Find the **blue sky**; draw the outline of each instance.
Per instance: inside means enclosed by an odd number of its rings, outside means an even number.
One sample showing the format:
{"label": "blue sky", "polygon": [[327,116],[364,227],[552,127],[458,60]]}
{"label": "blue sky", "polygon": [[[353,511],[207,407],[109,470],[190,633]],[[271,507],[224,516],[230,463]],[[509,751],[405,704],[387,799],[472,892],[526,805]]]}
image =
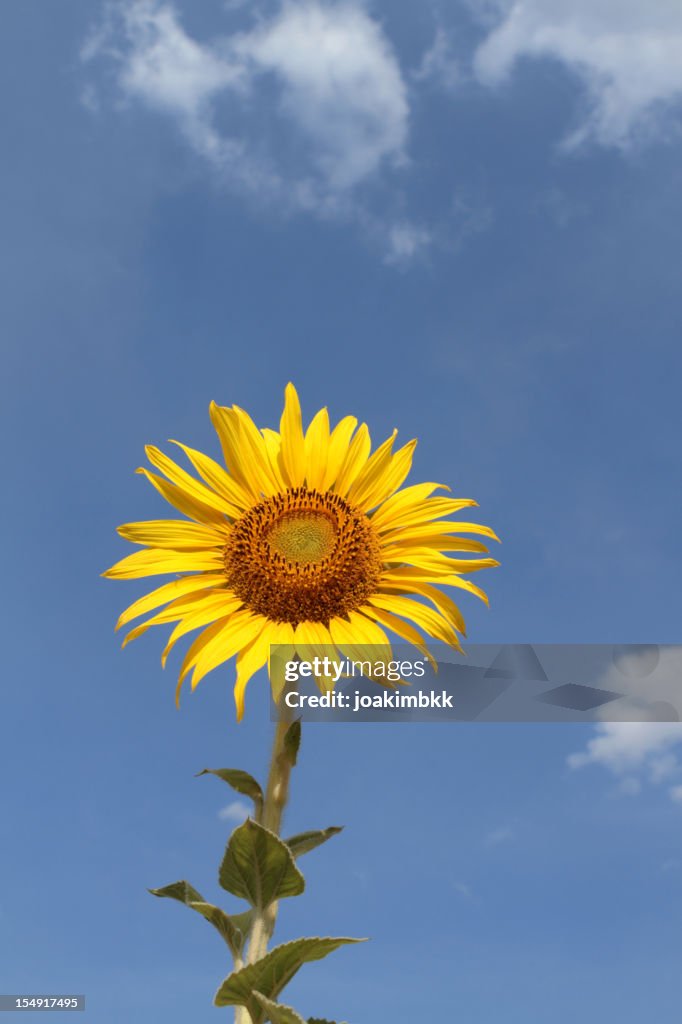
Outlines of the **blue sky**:
{"label": "blue sky", "polygon": [[[137,590],[97,575],[126,551],[115,525],[165,514],[154,494],[135,473],[145,445],[174,437],[217,454],[207,413],[209,400],[244,406],[263,425],[276,426],[286,380],[297,382],[307,416],[326,403],[335,418],[354,412],[380,440],[394,427],[420,440],[412,478],[449,482],[460,496],[473,496],[503,539],[502,566],[485,580],[492,608],[465,604],[471,642],[679,643],[680,134],[682,15],[676,3],[538,0],[492,3],[164,3],[23,2],[5,5],[0,64],[3,146],[2,310],[5,549],[0,932],[0,991],[83,991],[95,1024],[219,1020],[211,995],[227,971],[220,943],[201,921],[144,891],[186,876],[209,898],[219,898],[215,870],[238,807],[217,779],[192,777],[203,766],[240,766],[262,775],[269,737],[265,678],[252,681],[245,724],[233,723],[231,670],[217,672],[175,711],[173,670],[160,671],[158,636],[148,635],[121,654],[112,623]],[[473,1024],[620,1021],[674,1021],[682,871],[679,738],[667,731],[547,726],[310,725],[288,817],[291,830],[345,823],[347,831],[304,862],[309,894],[284,906],[280,934],[367,934],[373,941],[302,971],[289,993],[300,1010],[359,1023],[461,1018]]]}

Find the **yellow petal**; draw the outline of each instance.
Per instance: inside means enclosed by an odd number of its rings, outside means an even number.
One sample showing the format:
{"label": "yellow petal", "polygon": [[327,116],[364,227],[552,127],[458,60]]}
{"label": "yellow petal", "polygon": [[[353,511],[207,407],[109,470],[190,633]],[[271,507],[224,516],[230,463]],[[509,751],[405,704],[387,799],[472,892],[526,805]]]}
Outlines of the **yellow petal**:
{"label": "yellow petal", "polygon": [[220,441],[227,470],[230,475],[255,502],[258,498],[258,492],[255,482],[251,478],[243,459],[243,455],[240,449],[240,433],[239,424],[233,410],[211,402],[209,409],[210,418]]}
{"label": "yellow petal", "polygon": [[192,689],[196,687],[201,679],[209,672],[232,657],[253,639],[265,620],[260,616],[255,616],[247,610],[241,609],[221,619],[209,626],[198,635],[188,649],[181,667],[176,692],[176,703],[179,699],[180,689],[189,672],[193,670]]}
{"label": "yellow petal", "polygon": [[268,662],[271,639],[269,625],[266,624],[259,635],[237,655],[236,664],[237,675],[234,690],[234,696],[238,723],[242,720],[244,712],[244,699],[246,687],[252,676]]}
{"label": "yellow petal", "polygon": [[381,584],[382,588],[389,583],[399,583],[407,591],[416,583],[431,583],[435,580],[439,586],[452,586],[466,591],[478,597],[488,606],[489,602],[486,593],[470,581],[459,575],[451,575],[447,573],[435,573],[412,567],[398,567],[386,571],[382,576]]}
{"label": "yellow petal", "polygon": [[432,655],[429,651],[422,636],[411,624],[383,609],[364,604],[360,610],[366,615],[376,620],[415,647],[428,659],[435,671],[437,671],[437,665]]}
{"label": "yellow petal", "polygon": [[347,454],[351,438],[358,422],[355,416],[347,416],[340,421],[331,433],[327,458],[327,465],[322,490],[329,490],[336,480]]}
{"label": "yellow petal", "polygon": [[175,698],[176,706],[179,706],[180,692],[185,678],[203,649],[214,639],[230,620],[233,616],[227,616],[208,626],[193,640],[186,652],[180,671],[176,687]]}
{"label": "yellow petal", "polygon": [[299,487],[303,485],[305,476],[306,465],[301,411],[299,399],[293,383],[288,383],[285,390],[285,404],[280,423],[281,447],[281,455],[287,483],[289,487]]}
{"label": "yellow petal", "polygon": [[242,602],[233,595],[226,593],[224,600],[219,603],[198,607],[195,612],[185,615],[171,633],[161,655],[161,663],[164,668],[170,653],[177,642],[184,636],[203,626],[207,625],[240,609]]}
{"label": "yellow petal", "polygon": [[370,598],[368,603],[376,607],[411,620],[426,631],[431,636],[461,651],[460,642],[452,626],[435,611],[422,604],[403,596],[375,594]]}
{"label": "yellow petal", "polygon": [[488,549],[482,542],[467,538],[441,536],[433,539],[423,538],[417,541],[394,542],[390,544],[382,544],[382,560],[386,562],[405,561],[412,561],[408,556],[412,553],[420,555],[425,554],[449,551],[462,552],[487,553]]}
{"label": "yellow petal", "polygon": [[441,489],[450,490],[446,485],[429,482],[410,486],[400,490],[386,499],[372,514],[371,518],[374,526],[381,532],[385,529],[392,529],[392,519],[399,515],[418,506],[431,496],[435,490]]}
{"label": "yellow petal", "polygon": [[279,661],[286,663],[293,660],[295,652],[294,629],[293,625],[287,622],[280,622],[271,624],[269,632],[269,643],[268,668],[274,701],[278,702],[285,682],[284,675],[276,676],[271,670],[271,659],[272,647],[276,645],[278,649],[277,656]]}
{"label": "yellow petal", "polygon": [[255,615],[245,608],[232,614],[227,622],[211,643],[205,645],[194,663],[191,684],[192,690],[196,689],[200,681],[210,672],[233,657],[236,653],[251,643],[264,627],[267,621],[261,615]]}
{"label": "yellow petal", "polygon": [[144,448],[148,458],[152,465],[166,476],[170,481],[181,489],[190,497],[228,516],[234,515],[234,509],[232,505],[214,491],[202,484],[186,472],[161,451],[154,446],[149,445]]}
{"label": "yellow petal", "polygon": [[264,427],[261,431],[271,467],[279,476],[284,481],[281,454],[281,438],[278,432]]}
{"label": "yellow petal", "polygon": [[399,527],[394,530],[387,530],[382,533],[382,540],[386,543],[396,540],[400,542],[436,538],[444,535],[460,533],[473,533],[488,537],[498,542],[500,537],[489,527],[474,523],[462,522],[455,520],[436,520],[418,525],[413,525],[409,527]]}
{"label": "yellow petal", "polygon": [[148,576],[184,572],[199,572],[205,570],[217,570],[223,566],[222,552],[179,552],[164,550],[146,549],[134,553],[124,558],[101,575],[114,579],[133,579]]}
{"label": "yellow petal", "polygon": [[391,436],[379,446],[356,476],[347,494],[348,501],[362,509],[367,508],[366,499],[382,476],[385,469],[390,467],[392,447],[398,430],[394,430]]}
{"label": "yellow petal", "polygon": [[252,495],[236,480],[229,475],[218,463],[203,453],[187,446],[177,441],[171,440],[170,443],[177,445],[183,451],[198,473],[213,491],[222,496],[230,505],[233,511],[230,513],[233,517],[237,517],[253,504]]}
{"label": "yellow petal", "polygon": [[[395,562],[403,563],[424,569],[431,570],[435,572],[468,573],[479,571],[483,569],[497,567],[500,563],[493,558],[468,559],[470,560],[450,558],[446,555],[440,555],[437,551],[429,549],[419,549],[413,548],[392,557]],[[385,562],[389,562],[386,556],[382,556]]]}
{"label": "yellow petal", "polygon": [[224,583],[224,575],[220,573],[185,576],[166,583],[140,598],[130,605],[121,615],[116,624],[116,630],[139,616],[183,595],[202,590]]}
{"label": "yellow petal", "polygon": [[297,654],[304,660],[311,660],[316,657],[322,658],[333,656],[333,641],[328,628],[322,623],[309,621],[305,621],[296,625],[294,633],[294,642]]}
{"label": "yellow petal", "polygon": [[305,475],[307,487],[321,491],[324,485],[330,437],[329,419],[328,410],[324,407],[315,415],[306,432],[304,440],[305,464]]}
{"label": "yellow petal", "polygon": [[411,468],[413,455],[417,444],[416,440],[412,440],[392,456],[389,461],[376,476],[376,478],[358,503],[360,508],[367,511],[384,502],[403,483]]}
{"label": "yellow petal", "polygon": [[464,590],[477,597],[485,603],[489,607],[489,599],[484,591],[470,581],[458,575],[450,577],[442,577],[438,579],[438,586],[452,586]]}
{"label": "yellow petal", "polygon": [[130,631],[124,639],[122,646],[124,647],[133,640],[142,635],[151,627],[189,618],[200,617],[194,629],[224,616],[239,606],[241,602],[225,589],[215,592],[210,591],[187,595],[177,599],[168,604],[165,609]]}
{"label": "yellow petal", "polygon": [[453,627],[466,636],[466,625],[462,614],[459,608],[449,596],[428,583],[413,581],[411,583],[401,582],[382,581],[379,592],[396,591],[404,595],[407,589],[430,601],[435,607],[450,623]]}
{"label": "yellow petal", "polygon": [[349,612],[348,621],[339,617],[333,618],[330,622],[329,630],[332,641],[344,654],[354,660],[377,660],[376,654],[368,651],[368,647],[381,647],[390,657],[391,645],[386,635],[379,627],[357,612]]}
{"label": "yellow petal", "polygon": [[[307,621],[299,624],[295,630],[294,637],[296,652],[302,660],[311,661],[316,657],[322,659],[326,657],[336,659],[336,649],[334,645],[328,628],[322,623]],[[318,686],[324,693],[334,689],[334,678],[323,674],[315,674],[315,678]]]}
{"label": "yellow petal", "polygon": [[184,490],[141,467],[135,471],[144,476],[166,500],[171,505],[189,518],[201,523],[209,523],[217,525],[226,523],[225,515],[210,506],[191,497]]}
{"label": "yellow petal", "polygon": [[[471,499],[453,499],[441,497],[433,497],[399,511],[391,517],[390,522],[385,522],[376,528],[382,533],[389,529],[394,529],[398,527],[407,527],[413,525],[422,525],[430,521],[435,521],[444,516],[458,511],[466,507],[476,506],[477,502]],[[377,512],[383,512],[383,505]]]}
{"label": "yellow petal", "polygon": [[347,492],[368,460],[371,448],[371,439],[367,426],[363,422],[349,444],[346,454],[334,485],[333,490],[343,497]]}
{"label": "yellow petal", "polygon": [[116,531],[123,537],[133,543],[145,545],[159,549],[169,549],[179,551],[206,550],[224,547],[227,524],[219,528],[177,520],[156,520],[124,524]]}
{"label": "yellow petal", "polygon": [[271,463],[264,437],[248,414],[238,406],[234,406],[233,411],[239,425],[239,439],[240,449],[246,461],[246,471],[254,487],[261,493],[268,496],[278,493],[285,489],[285,482],[277,466]]}

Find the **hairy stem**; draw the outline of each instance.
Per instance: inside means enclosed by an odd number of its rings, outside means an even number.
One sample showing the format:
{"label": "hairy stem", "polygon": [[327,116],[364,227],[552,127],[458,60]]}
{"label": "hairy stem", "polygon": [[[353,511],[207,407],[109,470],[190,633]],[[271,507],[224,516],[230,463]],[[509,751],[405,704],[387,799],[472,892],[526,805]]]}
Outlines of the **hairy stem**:
{"label": "hairy stem", "polygon": [[[291,769],[291,762],[284,748],[284,740],[291,722],[283,719],[277,723],[266,790],[261,824],[279,836],[284,809],[287,802]],[[267,950],[268,942],[274,930],[278,907],[278,903],[273,903],[260,914],[255,917],[250,936],[248,962],[253,963],[264,956]]]}

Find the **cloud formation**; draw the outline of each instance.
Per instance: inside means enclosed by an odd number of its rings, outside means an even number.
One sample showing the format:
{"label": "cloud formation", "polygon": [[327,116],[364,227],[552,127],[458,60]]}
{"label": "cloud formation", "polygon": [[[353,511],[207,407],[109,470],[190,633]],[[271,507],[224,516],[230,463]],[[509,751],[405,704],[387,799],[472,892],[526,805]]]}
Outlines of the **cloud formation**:
{"label": "cloud formation", "polygon": [[429,82],[438,86],[446,91],[454,91],[461,83],[461,74],[458,62],[452,51],[451,41],[446,31],[439,25],[436,30],[433,43],[424,54],[419,66],[413,73],[413,79],[418,82]]}
{"label": "cloud formation", "polygon": [[[682,803],[682,763],[678,755],[682,747],[682,721],[642,721],[651,705],[677,714],[680,701],[680,681],[682,677],[682,649],[678,647],[660,647],[654,663],[647,648],[633,648],[633,652],[622,657],[595,685],[626,694],[626,699],[617,702],[621,721],[605,721],[596,726],[595,732],[584,750],[570,755],[567,764],[574,770],[597,764],[619,779],[620,792],[634,796],[641,792],[645,781],[655,785],[667,785],[671,800]],[[616,712],[616,707],[611,705],[603,709],[603,714],[612,717]],[[647,701],[642,701],[643,679],[646,679]]]}
{"label": "cloud formation", "polygon": [[[387,167],[404,162],[408,130],[407,92],[396,57],[379,24],[354,2],[327,5],[316,0],[289,0],[272,19],[260,19],[251,30],[201,41],[186,32],[176,8],[166,0],[125,0],[110,7],[108,17],[81,50],[84,61],[105,57],[114,61],[118,88],[127,101],[141,103],[174,119],[196,153],[213,164],[231,186],[280,203],[329,215],[350,210],[349,192]],[[289,147],[289,163],[271,143],[273,109],[275,113],[274,136],[297,142]],[[263,94],[269,117],[256,105]],[[238,124],[240,129],[228,131],[222,124]]]}
{"label": "cloud formation", "polygon": [[[563,143],[569,149],[589,140],[622,148],[675,122],[665,115],[682,99],[682,6],[678,1],[602,0],[464,0],[483,27],[484,40],[469,52],[437,18],[432,41],[411,71],[403,70],[382,22],[363,0],[278,0],[255,6],[236,0],[222,3],[215,26],[201,36],[189,29],[181,10],[192,11],[186,0],[138,0],[109,0],[105,15],[81,50],[84,62],[106,64],[113,75],[117,100],[152,111],[174,123],[192,150],[226,189],[280,215],[304,212],[326,221],[351,223],[383,253],[387,264],[405,266],[436,249],[457,251],[470,226],[462,230],[460,205],[424,222],[409,209],[407,189],[423,196],[423,172],[429,161],[419,152],[412,164],[409,153],[411,105],[420,91],[445,90],[453,104],[465,102],[472,75],[488,87],[503,85],[522,58],[553,58],[573,70],[585,88],[586,112],[581,124]],[[84,85],[81,102],[95,115],[102,110],[103,76]]]}
{"label": "cloud formation", "polygon": [[408,106],[405,86],[397,60],[379,25],[361,8],[355,4],[323,5],[314,0],[287,3],[278,16],[234,40],[234,49],[252,74],[272,73],[281,88],[279,104],[281,112],[311,145],[314,160],[330,188],[344,190],[374,174],[384,161],[399,162],[403,161],[407,135]]}
{"label": "cloud formation", "polygon": [[491,847],[495,847],[510,841],[514,839],[514,832],[510,826],[504,825],[490,831],[485,838],[484,845]]}
{"label": "cloud formation", "polygon": [[571,0],[498,0],[499,19],[475,54],[474,68],[479,80],[492,86],[506,80],[518,61],[525,57],[550,57],[561,61],[580,77],[588,94],[589,109],[581,125],[564,142],[569,149],[589,140],[608,146],[627,147],[639,133],[651,132],[652,122],[660,128],[660,116],[682,98],[682,5],[676,0]]}
{"label": "cloud formation", "polygon": [[241,823],[250,815],[250,809],[246,804],[240,801],[233,801],[218,811],[218,816],[221,820],[230,821]]}

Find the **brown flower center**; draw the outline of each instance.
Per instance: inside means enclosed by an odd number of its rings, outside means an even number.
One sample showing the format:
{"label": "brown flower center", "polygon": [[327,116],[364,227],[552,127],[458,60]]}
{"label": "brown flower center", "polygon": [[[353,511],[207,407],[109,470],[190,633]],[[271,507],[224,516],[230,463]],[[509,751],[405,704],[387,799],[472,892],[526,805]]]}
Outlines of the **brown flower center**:
{"label": "brown flower center", "polygon": [[344,616],[361,605],[377,589],[382,567],[378,538],[368,518],[338,495],[300,487],[266,499],[253,507],[232,525],[224,553],[225,569],[228,585],[247,607],[273,621],[285,621],[296,625],[304,621],[327,623],[335,616]]}

